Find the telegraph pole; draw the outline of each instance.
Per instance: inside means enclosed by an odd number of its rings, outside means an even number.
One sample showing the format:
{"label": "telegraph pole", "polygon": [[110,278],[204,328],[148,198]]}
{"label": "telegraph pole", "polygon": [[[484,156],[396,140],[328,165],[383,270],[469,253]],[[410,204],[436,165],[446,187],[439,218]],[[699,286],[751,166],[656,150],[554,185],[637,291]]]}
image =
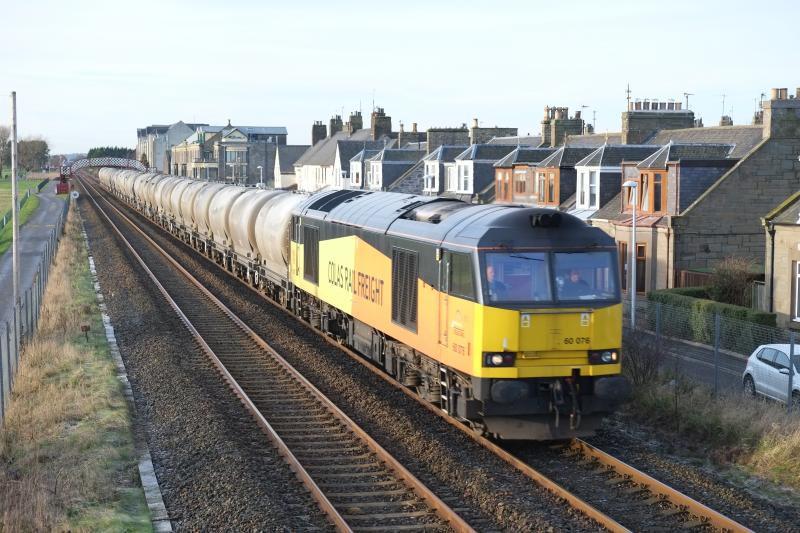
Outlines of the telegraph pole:
{"label": "telegraph pole", "polygon": [[[19,301],[19,223],[19,212],[17,181],[17,124],[16,101],[16,92],[11,92],[12,110],[11,166],[12,204],[12,267],[13,289],[13,303],[15,318],[17,312],[17,308]],[[15,331],[15,336],[17,339],[17,350],[19,347],[18,341],[18,336]]]}

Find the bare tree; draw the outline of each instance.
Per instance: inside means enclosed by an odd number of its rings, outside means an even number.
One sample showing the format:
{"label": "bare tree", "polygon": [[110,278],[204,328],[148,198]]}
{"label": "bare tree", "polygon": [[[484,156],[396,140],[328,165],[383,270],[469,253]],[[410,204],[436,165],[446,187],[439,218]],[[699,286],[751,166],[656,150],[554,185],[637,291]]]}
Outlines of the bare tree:
{"label": "bare tree", "polygon": [[49,147],[46,141],[41,138],[29,137],[18,143],[19,166],[27,171],[38,170],[46,166],[49,158]]}
{"label": "bare tree", "polygon": [[10,166],[10,128],[7,126],[0,125],[0,168],[6,166]]}

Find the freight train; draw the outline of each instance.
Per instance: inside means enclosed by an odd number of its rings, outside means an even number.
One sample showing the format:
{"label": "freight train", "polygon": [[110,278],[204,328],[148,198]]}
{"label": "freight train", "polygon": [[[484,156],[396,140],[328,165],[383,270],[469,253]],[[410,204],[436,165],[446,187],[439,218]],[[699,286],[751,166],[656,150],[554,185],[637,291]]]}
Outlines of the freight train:
{"label": "freight train", "polygon": [[567,213],[520,206],[474,205],[447,198],[362,190],[328,190],[307,195],[281,190],[265,190],[106,167],[98,172],[101,186],[293,314],[377,364],[396,380],[479,432],[504,439],[551,440],[592,434],[605,416],[629,396],[630,386],[621,372],[622,309],[616,247],[612,238]]}

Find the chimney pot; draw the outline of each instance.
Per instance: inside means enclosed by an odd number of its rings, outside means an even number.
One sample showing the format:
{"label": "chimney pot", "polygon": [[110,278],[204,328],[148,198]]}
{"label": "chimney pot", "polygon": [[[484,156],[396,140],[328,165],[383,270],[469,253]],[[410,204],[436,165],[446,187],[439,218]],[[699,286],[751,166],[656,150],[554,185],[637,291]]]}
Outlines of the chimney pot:
{"label": "chimney pot", "polygon": [[473,118],[472,121],[472,128],[477,128],[479,127],[479,123],[478,118]]}
{"label": "chimney pot", "polygon": [[417,124],[418,123],[414,122],[412,124],[412,132],[417,133]]}

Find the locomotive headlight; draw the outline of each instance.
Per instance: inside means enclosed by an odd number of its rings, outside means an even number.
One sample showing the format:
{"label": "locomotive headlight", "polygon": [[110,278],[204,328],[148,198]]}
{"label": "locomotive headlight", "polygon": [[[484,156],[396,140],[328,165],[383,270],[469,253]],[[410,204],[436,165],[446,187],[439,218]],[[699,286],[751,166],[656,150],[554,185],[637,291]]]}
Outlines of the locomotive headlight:
{"label": "locomotive headlight", "polygon": [[514,366],[515,360],[515,353],[510,352],[492,353],[486,352],[488,353],[484,353],[483,362],[483,366],[488,367],[510,367]]}
{"label": "locomotive headlight", "polygon": [[619,354],[618,350],[599,350],[597,351],[590,351],[588,355],[589,363],[592,364],[614,364],[619,362]]}

